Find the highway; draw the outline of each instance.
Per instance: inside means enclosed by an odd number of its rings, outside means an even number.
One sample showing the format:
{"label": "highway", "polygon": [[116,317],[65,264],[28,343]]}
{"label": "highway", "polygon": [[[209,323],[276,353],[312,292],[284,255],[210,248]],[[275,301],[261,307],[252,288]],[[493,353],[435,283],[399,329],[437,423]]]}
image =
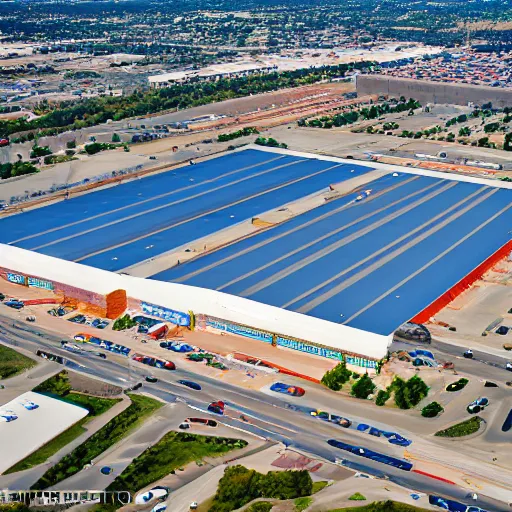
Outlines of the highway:
{"label": "highway", "polygon": [[[193,414],[204,416],[208,402],[221,399],[226,403],[226,415],[221,419],[225,424],[248,431],[265,438],[283,443],[292,448],[332,462],[339,460],[347,467],[383,478],[417,491],[442,495],[469,504],[467,489],[429,478],[417,473],[404,471],[330,447],[326,440],[335,439],[402,459],[404,449],[388,444],[386,440],[324,422],[309,416],[311,397],[317,407],[349,417],[355,422],[360,420],[353,412],[360,411],[366,406],[354,407],[349,402],[350,412],[337,410],[343,403],[342,399],[332,400],[332,395],[319,387],[300,384],[308,390],[304,399],[296,398],[282,399],[280,395],[242,388],[178,368],[172,372],[145,367],[121,356],[109,355],[107,361],[89,354],[76,355],[60,348],[60,337],[5,317],[0,317],[0,342],[34,352],[38,348],[46,348],[67,359],[66,366],[70,369],[128,388],[149,373],[158,377],[159,381],[154,384],[144,382],[142,391],[160,398],[170,403],[180,401],[202,412]],[[506,510],[509,505],[480,494],[478,500],[471,503],[489,511],[496,512]],[[378,427],[396,431],[414,441],[412,446],[421,445],[426,449],[433,444],[396,427],[371,422]],[[201,384],[202,389],[199,393],[176,383],[178,379],[189,379]],[[447,452],[445,460],[459,460],[461,454]],[[496,482],[507,481],[508,475],[502,475],[501,479],[495,478]],[[243,422],[240,418],[241,413],[249,418],[249,423]],[[287,377],[286,381],[294,380]]]}

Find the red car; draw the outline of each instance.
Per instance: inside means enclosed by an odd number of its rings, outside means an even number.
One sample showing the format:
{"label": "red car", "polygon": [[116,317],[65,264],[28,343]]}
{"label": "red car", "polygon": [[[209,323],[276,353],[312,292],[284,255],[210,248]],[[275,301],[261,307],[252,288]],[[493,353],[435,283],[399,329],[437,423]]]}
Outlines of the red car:
{"label": "red car", "polygon": [[212,412],[216,414],[223,415],[225,406],[224,402],[220,401],[216,401],[209,404],[208,409],[208,411]]}
{"label": "red car", "polygon": [[9,145],[9,139],[5,138],[0,138],[0,147],[4,147]]}
{"label": "red car", "polygon": [[188,418],[184,421],[190,423],[192,423],[201,424],[206,426],[215,427],[217,426],[217,422],[214,420],[203,418],[197,418],[193,417],[195,418]]}

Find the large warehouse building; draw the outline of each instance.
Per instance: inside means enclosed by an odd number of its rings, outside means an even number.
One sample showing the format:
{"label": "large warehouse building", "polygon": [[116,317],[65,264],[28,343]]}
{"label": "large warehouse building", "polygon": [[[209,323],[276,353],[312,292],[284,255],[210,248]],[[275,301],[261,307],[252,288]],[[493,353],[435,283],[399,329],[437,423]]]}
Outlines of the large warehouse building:
{"label": "large warehouse building", "polygon": [[[82,196],[0,220],[0,276],[25,282],[41,280],[64,295],[97,305],[107,316],[116,317],[129,305],[178,324],[232,333],[280,346],[336,359],[343,355],[351,364],[370,367],[386,354],[393,331],[406,320],[426,321],[512,249],[510,230],[512,223],[512,184],[386,165],[301,154],[293,151],[250,148]],[[265,212],[280,212],[265,223]],[[172,259],[177,254],[187,254],[186,259]]]}

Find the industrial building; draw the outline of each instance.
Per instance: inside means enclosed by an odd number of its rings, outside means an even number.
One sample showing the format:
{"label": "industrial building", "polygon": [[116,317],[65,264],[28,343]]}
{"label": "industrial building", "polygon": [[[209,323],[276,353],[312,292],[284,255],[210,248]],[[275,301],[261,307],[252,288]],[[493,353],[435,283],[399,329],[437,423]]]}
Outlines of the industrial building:
{"label": "industrial building", "polygon": [[[107,317],[114,318],[128,308],[150,309],[159,317],[184,326],[248,337],[272,345],[337,359],[342,357],[355,366],[371,367],[386,354],[393,332],[405,321],[425,322],[512,250],[510,231],[512,223],[512,184],[371,162],[365,163],[276,149],[251,147],[198,163],[50,205],[41,210],[34,210],[0,220],[0,276],[13,282],[39,279],[64,295],[95,304]],[[304,204],[301,212],[276,222],[255,223],[269,211],[286,211],[290,204]],[[188,254],[188,261],[172,260],[173,252]],[[189,248],[204,244],[204,252]]]}

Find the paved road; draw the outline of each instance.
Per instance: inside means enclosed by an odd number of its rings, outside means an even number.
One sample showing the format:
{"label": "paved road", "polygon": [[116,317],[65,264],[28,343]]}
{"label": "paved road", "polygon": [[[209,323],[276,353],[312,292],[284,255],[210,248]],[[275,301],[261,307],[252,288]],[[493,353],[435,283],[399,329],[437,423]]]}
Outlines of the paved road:
{"label": "paved road", "polygon": [[476,376],[482,379],[487,379],[499,383],[503,383],[512,380],[512,372],[506,370],[505,366],[508,361],[512,361],[512,353],[509,359],[484,352],[483,351],[473,350],[474,358],[470,360],[463,357],[463,353],[468,347],[464,348],[434,339],[431,344],[424,344],[400,342],[395,342],[390,346],[390,351],[405,350],[410,350],[420,347],[432,351],[439,362],[449,361],[454,362],[456,370]]}
{"label": "paved road", "polygon": [[[273,440],[333,462],[340,458],[347,467],[389,479],[402,486],[422,492],[441,494],[453,499],[466,501],[467,490],[457,486],[431,479],[416,473],[403,471],[332,448],[325,441],[334,438],[396,457],[402,457],[403,449],[388,444],[385,440],[319,421],[304,413],[310,409],[306,400],[295,400],[297,405],[282,399],[278,396],[241,388],[220,381],[179,369],[174,372],[151,370],[160,380],[155,384],[144,383],[144,391],[171,403],[177,400],[182,401],[206,414],[207,403],[215,399],[222,399],[228,404],[223,422]],[[16,324],[30,331],[12,328],[12,319],[5,323],[0,316],[0,341],[32,350],[37,346],[45,346],[68,358],[67,367],[117,384],[121,381],[128,385],[139,380],[148,372],[136,363],[109,356],[109,360],[102,360],[89,355],[76,356],[59,348],[60,337],[44,332],[34,334],[34,327]],[[321,402],[317,406],[322,407],[322,402],[329,404],[329,410],[335,411],[343,401],[338,397],[333,402],[332,395],[319,387],[309,386],[307,395]],[[490,511],[502,511],[509,505],[481,495],[476,504]],[[484,470],[487,478],[492,478],[497,482],[506,481],[509,476],[503,471],[489,466]],[[201,384],[203,388],[201,392],[195,392],[176,383],[179,378],[189,378]],[[446,451],[442,453],[445,460],[458,461],[469,471],[471,461],[462,459],[462,454]],[[433,443],[411,436],[414,440],[413,445],[422,446],[425,453],[436,452],[436,447]],[[351,412],[358,409],[359,402],[349,401]],[[250,423],[244,423],[239,418],[241,413],[250,417]],[[378,425],[389,430],[395,428],[389,425]],[[358,421],[354,414],[345,414],[353,419]],[[477,466],[483,467],[483,463],[477,462]],[[399,432],[410,435],[399,428]]]}

